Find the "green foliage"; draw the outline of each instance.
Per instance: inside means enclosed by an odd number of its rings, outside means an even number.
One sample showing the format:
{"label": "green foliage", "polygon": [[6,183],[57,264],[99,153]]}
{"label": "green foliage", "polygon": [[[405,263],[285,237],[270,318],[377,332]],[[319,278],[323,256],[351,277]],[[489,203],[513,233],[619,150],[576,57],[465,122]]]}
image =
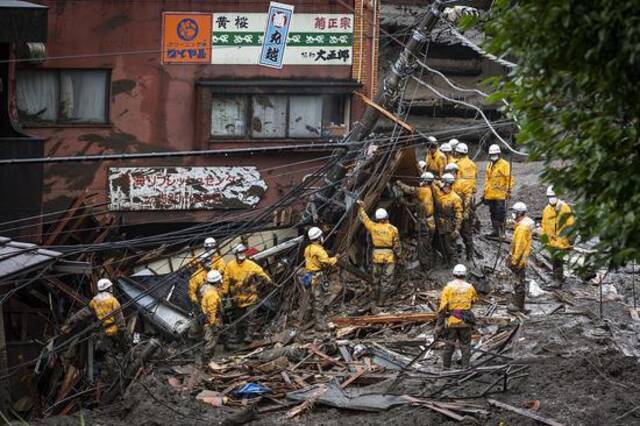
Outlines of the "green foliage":
{"label": "green foliage", "polygon": [[590,263],[615,267],[640,258],[640,145],[639,141],[640,91],[640,1],[615,2],[608,0],[496,0],[490,20],[484,24],[487,37],[485,49],[498,56],[505,56],[519,65],[506,78],[493,82],[497,91],[492,100],[505,98],[522,128],[517,138],[518,143],[529,151],[532,159],[541,159],[546,164],[542,179],[554,185],[557,192],[572,195],[577,222],[573,232],[582,240],[598,238],[598,253],[589,259]]}

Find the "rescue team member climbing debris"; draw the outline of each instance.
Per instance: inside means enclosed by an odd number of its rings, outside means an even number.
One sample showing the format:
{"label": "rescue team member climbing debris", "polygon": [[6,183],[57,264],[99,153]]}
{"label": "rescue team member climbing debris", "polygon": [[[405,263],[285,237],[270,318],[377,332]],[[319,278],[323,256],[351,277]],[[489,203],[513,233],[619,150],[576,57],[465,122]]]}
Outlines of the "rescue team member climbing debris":
{"label": "rescue team member climbing debris", "polygon": [[324,314],[329,290],[329,283],[327,274],[337,263],[337,257],[329,257],[323,246],[323,234],[321,229],[317,227],[311,227],[307,234],[310,242],[304,250],[305,266],[305,273],[302,278],[302,282],[305,288],[310,289],[312,315],[316,328],[320,328],[322,321],[322,314]]}
{"label": "rescue team member climbing debris", "polygon": [[511,172],[511,168],[508,162],[501,158],[501,150],[498,145],[494,144],[489,147],[489,155],[490,161],[486,168],[484,191],[482,201],[489,206],[492,227],[492,231],[488,236],[499,237],[504,237],[504,226],[506,218],[506,200],[510,197],[514,182]]}
{"label": "rescue team member climbing debris", "polygon": [[445,260],[449,264],[453,264],[457,263],[457,254],[456,245],[462,224],[463,218],[463,204],[461,199],[453,190],[453,186],[455,179],[453,175],[446,173],[441,178],[441,187],[435,186],[436,194],[436,199],[435,208],[436,212],[438,237]]}
{"label": "rescue team member climbing debris", "polygon": [[452,269],[454,279],[446,284],[441,294],[436,329],[436,338],[442,335],[445,339],[445,349],[443,353],[443,368],[450,369],[456,342],[459,344],[462,356],[461,362],[462,368],[467,368],[470,362],[471,352],[470,346],[471,342],[472,328],[475,323],[475,318],[471,310],[472,305],[479,299],[474,287],[464,280],[467,274],[467,269],[463,264],[458,264]]}
{"label": "rescue team member climbing debris", "polygon": [[426,170],[432,173],[436,176],[441,176],[447,163],[447,155],[441,151],[438,147],[436,137],[430,136],[426,139],[427,147],[427,152],[425,160],[426,164]]}
{"label": "rescue team member climbing debris", "polygon": [[564,281],[564,260],[568,252],[573,247],[565,232],[574,224],[574,219],[572,211],[569,205],[565,202],[557,198],[552,186],[549,186],[546,191],[548,202],[547,206],[543,210],[541,226],[543,239],[552,258],[553,279],[552,288],[560,288]]}
{"label": "rescue team member climbing debris", "polygon": [[382,306],[386,297],[390,296],[392,281],[395,269],[395,265],[399,258],[401,249],[398,229],[389,222],[388,214],[386,210],[382,208],[378,208],[375,212],[375,221],[372,221],[364,210],[362,201],[358,199],[359,211],[359,218],[372,237],[373,249],[372,255],[373,271],[373,276],[376,287],[373,292],[375,305]]}
{"label": "rescue team member climbing debris", "polygon": [[223,278],[222,273],[218,270],[212,270],[207,273],[206,283],[200,289],[200,305],[201,311],[204,316],[203,339],[204,343],[203,350],[203,356],[210,356],[214,355],[217,342],[220,334],[222,323],[221,312],[222,314],[222,286]]}
{"label": "rescue team member climbing debris", "polygon": [[235,258],[227,264],[223,282],[222,293],[227,294],[232,298],[233,314],[233,319],[236,320],[247,315],[244,319],[237,324],[235,330],[235,341],[251,341],[251,336],[247,334],[247,329],[253,326],[255,314],[254,306],[257,302],[259,289],[267,284],[272,284],[272,280],[265,272],[262,267],[246,257],[246,248],[243,244],[239,244],[232,250]]}
{"label": "rescue team member climbing debris", "polygon": [[445,168],[445,172],[451,174],[455,180],[452,187],[453,191],[459,196],[462,202],[463,214],[462,212],[463,217],[460,231],[460,235],[465,245],[466,257],[467,260],[472,260],[473,254],[473,228],[472,215],[471,213],[474,202],[474,197],[473,188],[464,181],[459,172],[459,166],[454,163],[450,163]]}
{"label": "rescue team member climbing debris", "polygon": [[526,293],[525,272],[531,248],[532,233],[535,227],[535,223],[531,218],[527,216],[527,206],[522,202],[517,202],[512,206],[513,216],[515,224],[513,236],[510,248],[510,257],[508,262],[509,268],[513,271],[515,278],[512,301],[507,308],[510,312],[525,312],[525,297]]}
{"label": "rescue team member climbing debris", "polygon": [[[120,303],[113,294],[113,283],[108,278],[103,278],[97,281],[97,293],[91,300],[88,305],[77,312],[69,318],[61,328],[62,334],[69,334],[77,325],[96,318],[100,323],[100,332],[94,346],[96,352],[104,353],[104,367],[101,372],[101,376],[105,378],[117,370],[117,356],[128,351],[131,340],[129,333],[126,327]],[[76,342],[70,345],[64,358],[68,360],[74,357],[77,346]]]}
{"label": "rescue team member climbing debris", "polygon": [[432,186],[434,179],[434,175],[430,172],[426,172],[421,175],[420,182],[420,186],[416,187],[410,186],[396,180],[396,186],[403,192],[415,196],[419,204],[418,209],[418,216],[419,226],[417,235],[418,243],[418,257],[421,264],[426,271],[432,268],[434,259],[434,250],[433,246],[436,230],[436,226],[434,214],[434,190]]}

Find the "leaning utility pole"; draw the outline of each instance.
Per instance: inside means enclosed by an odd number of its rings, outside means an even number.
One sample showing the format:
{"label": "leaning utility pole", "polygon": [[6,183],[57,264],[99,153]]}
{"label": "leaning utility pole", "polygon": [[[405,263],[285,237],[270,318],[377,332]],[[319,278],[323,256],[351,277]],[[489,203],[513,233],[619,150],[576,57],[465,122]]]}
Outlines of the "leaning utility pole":
{"label": "leaning utility pole", "polygon": [[[375,103],[385,109],[390,109],[393,105],[398,96],[399,89],[402,85],[413,73],[415,69],[416,56],[420,53],[425,46],[428,39],[428,34],[432,31],[439,19],[444,7],[442,0],[434,0],[429,9],[421,19],[416,24],[410,39],[391,68],[374,100]],[[307,218],[317,222],[318,216],[326,218],[328,216],[316,211],[317,206],[323,202],[333,201],[344,208],[348,207],[346,204],[334,199],[337,189],[334,184],[344,178],[346,174],[346,166],[359,152],[359,146],[355,144],[347,147],[335,165],[329,169],[324,179],[324,183],[330,186],[323,191],[317,193],[311,198],[310,209]],[[380,113],[377,109],[369,105],[366,110],[361,120],[357,122],[343,143],[352,143],[361,141],[369,135],[377,123]]]}

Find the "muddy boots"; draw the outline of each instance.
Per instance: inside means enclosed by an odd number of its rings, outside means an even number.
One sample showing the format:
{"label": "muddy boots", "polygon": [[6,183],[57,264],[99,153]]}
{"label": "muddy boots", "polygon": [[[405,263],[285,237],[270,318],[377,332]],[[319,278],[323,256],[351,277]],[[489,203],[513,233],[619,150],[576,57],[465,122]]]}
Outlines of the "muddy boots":
{"label": "muddy boots", "polygon": [[510,312],[525,312],[525,306],[526,288],[524,280],[518,277],[517,281],[514,285],[512,298],[512,302],[508,305],[507,310]]}
{"label": "muddy boots", "polygon": [[552,260],[552,272],[553,270],[552,276],[553,282],[547,287],[557,289],[561,288],[564,282],[564,270],[563,265],[564,263],[562,257],[554,257]]}

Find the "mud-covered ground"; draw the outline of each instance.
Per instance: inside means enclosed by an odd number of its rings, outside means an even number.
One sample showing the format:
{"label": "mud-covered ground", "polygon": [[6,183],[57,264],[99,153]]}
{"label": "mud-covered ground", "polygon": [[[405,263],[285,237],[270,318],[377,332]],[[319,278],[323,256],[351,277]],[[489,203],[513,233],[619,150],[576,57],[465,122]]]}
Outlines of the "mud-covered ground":
{"label": "mud-covered ground", "polygon": [[[601,299],[600,287],[591,282],[586,283],[570,273],[566,285],[561,292],[547,292],[527,300],[530,313],[523,318],[508,355],[520,365],[527,365],[526,375],[511,382],[507,391],[490,395],[495,399],[522,409],[533,401],[539,401],[538,414],[568,425],[640,425],[640,367],[638,363],[640,321],[634,320],[631,314],[633,305],[632,269],[608,274],[605,280]],[[195,386],[191,391],[179,391],[168,384],[170,364],[160,363],[152,373],[133,384],[122,401],[109,407],[82,411],[70,416],[55,417],[31,423],[51,425],[119,425],[230,424],[275,425],[290,424],[327,425],[414,425],[439,424],[534,425],[539,423],[520,415],[488,406],[484,397],[472,400],[490,412],[488,416],[456,422],[424,407],[403,406],[377,413],[340,410],[318,405],[292,419],[285,418],[286,409],[260,415],[237,406],[215,408],[194,399],[203,387]],[[488,276],[492,291],[483,297],[483,304],[499,303],[496,315],[508,317],[505,310],[511,279],[502,262],[507,245],[478,237],[477,250],[482,256],[471,267],[476,271],[491,269],[496,264],[497,273]],[[545,203],[544,186],[537,181],[541,165],[533,163],[517,163],[514,168],[516,183],[513,199],[527,202],[533,217],[539,216]],[[416,272],[401,275],[402,284],[417,291],[428,291],[442,284],[450,277],[446,268],[440,268],[426,279]],[[415,395],[438,384],[408,378],[398,388],[398,392]],[[527,276],[538,286],[543,286],[549,275],[541,260],[533,260]],[[485,226],[488,219],[486,208],[481,207],[478,213]],[[398,304],[406,304],[408,297],[405,290],[398,299]],[[435,353],[434,364],[440,365]],[[468,386],[480,386],[470,381]],[[544,258],[543,251],[536,256]],[[534,266],[541,276],[533,271]]]}

